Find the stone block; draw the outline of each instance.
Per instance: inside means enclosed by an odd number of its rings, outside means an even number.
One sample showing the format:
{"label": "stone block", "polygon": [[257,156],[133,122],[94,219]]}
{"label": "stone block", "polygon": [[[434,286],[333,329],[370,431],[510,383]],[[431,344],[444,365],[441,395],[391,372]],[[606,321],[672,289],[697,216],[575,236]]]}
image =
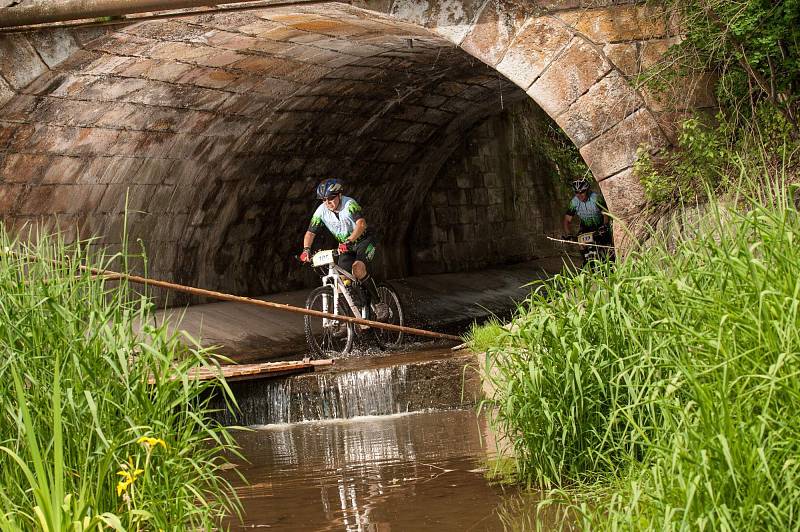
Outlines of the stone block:
{"label": "stone block", "polygon": [[451,225],[459,222],[459,217],[458,209],[453,207],[436,207],[434,210],[436,225],[443,227]]}
{"label": "stone block", "polygon": [[618,71],[612,71],[596,83],[565,112],[556,118],[557,123],[579,148],[618,123],[637,109],[645,104],[626,80]]}
{"label": "stone block", "polygon": [[160,184],[168,177],[170,169],[174,161],[170,159],[156,158],[146,158],[138,168],[132,179],[126,182],[140,184]]}
{"label": "stone block", "polygon": [[85,77],[68,79],[51,93],[55,96],[66,97],[77,94],[81,99],[102,101],[133,100],[131,96],[151,85],[146,79],[123,78],[116,77],[98,78]]}
{"label": "stone block", "polygon": [[[103,106],[91,101],[75,101],[52,98],[36,98],[36,107],[26,112],[27,121],[49,123],[61,125],[87,127],[93,126],[104,114],[106,110]],[[114,127],[119,127],[119,123],[115,123]]]}
{"label": "stone block", "polygon": [[498,222],[503,222],[505,215],[505,209],[503,205],[489,205],[485,210],[485,221],[497,223]]}
{"label": "stone block", "polygon": [[0,115],[5,120],[31,123],[30,114],[35,110],[39,100],[34,96],[23,94],[15,97],[6,105],[0,108]]}
{"label": "stone block", "polygon": [[594,42],[600,44],[641,40],[664,36],[674,29],[674,21],[670,19],[661,6],[648,4],[646,5],[638,4],[615,5],[594,8],[578,9],[571,11],[559,12],[555,15],[578,32],[586,36]]}
{"label": "stone block", "polygon": [[603,48],[604,53],[611,63],[627,77],[632,78],[639,74],[639,58],[636,43],[616,43],[614,44],[606,44]]}
{"label": "stone block", "polygon": [[461,47],[466,51],[489,65],[496,65],[502,58],[517,32],[522,28],[531,9],[530,3],[526,0],[489,0],[482,10],[476,22],[471,31],[461,43]]}
{"label": "stone block", "polygon": [[[147,51],[150,58],[158,59],[177,60],[182,62],[195,63],[205,62],[210,57],[218,53],[218,50],[210,46],[173,42],[161,42],[151,46]],[[120,55],[142,55],[130,52],[121,52]]]}
{"label": "stone block", "polygon": [[572,34],[559,22],[549,17],[537,17],[529,20],[520,31],[497,66],[497,70],[520,87],[527,90],[536,79],[571,40]]}
{"label": "stone block", "polygon": [[416,0],[395,0],[391,12],[392,16],[414,24],[421,25],[432,29],[437,33],[456,44],[460,44],[470,30],[486,0],[441,0],[434,2],[420,2]]}
{"label": "stone block", "polygon": [[612,215],[624,223],[630,223],[641,210],[645,203],[645,194],[644,189],[639,180],[634,174],[633,169],[627,169],[600,182],[600,187]]}
{"label": "stone block", "polygon": [[142,158],[114,156],[116,157],[103,157],[93,164],[100,166],[92,173],[95,173],[99,182],[108,183],[135,183],[140,170],[145,160]]}
{"label": "stone block", "polygon": [[611,66],[602,54],[592,45],[579,38],[575,38],[559,57],[554,60],[527,92],[551,117],[555,117],[563,111],[590,88],[611,69]]}
{"label": "stone block", "polygon": [[19,212],[24,215],[40,215],[44,213],[51,214],[76,213],[86,210],[93,210],[102,197],[105,189],[105,185],[41,185],[30,189],[20,207]]}
{"label": "stone block", "polygon": [[614,127],[581,148],[580,152],[592,171],[596,179],[600,181],[631,166],[635,162],[637,149],[641,143],[654,148],[665,147],[668,143],[651,113],[645,109],[641,109],[619,123]]}
{"label": "stone block", "polygon": [[502,205],[504,202],[504,188],[499,188],[493,187],[487,189],[488,198],[488,205]]}
{"label": "stone block", "polygon": [[155,188],[155,193],[152,194],[152,200],[150,201],[149,212],[162,213],[172,212],[173,208],[173,203],[177,203],[178,197],[179,196],[178,187],[171,185],[161,185]]}
{"label": "stone block", "polygon": [[51,70],[65,60],[75,51],[80,47],[69,30],[53,28],[28,34],[29,41],[37,51],[40,57]]}
{"label": "stone block", "polygon": [[83,157],[53,156],[44,169],[44,174],[40,183],[47,184],[73,184],[78,182],[83,168],[88,163]]}
{"label": "stone block", "polygon": [[459,224],[452,227],[454,242],[458,243],[467,242],[472,242],[475,238],[475,228],[474,224]]}
{"label": "stone block", "polygon": [[[0,151],[5,150],[6,148],[16,136],[17,131],[20,126],[12,122],[0,120]],[[28,125],[21,126],[23,130],[28,130],[33,129]]]}
{"label": "stone block", "polygon": [[468,198],[468,202],[473,205],[480,206],[490,205],[488,189],[484,188],[476,188],[467,191]]}
{"label": "stone block", "polygon": [[116,142],[120,132],[110,129],[89,127],[87,128],[78,128],[68,148],[65,152],[74,155],[104,155],[108,153]]}
{"label": "stone block", "polygon": [[76,42],[83,46],[84,46],[95,40],[105,35],[111,31],[113,31],[110,27],[96,26],[87,26],[89,27],[78,28],[71,30]]}
{"label": "stone block", "polygon": [[19,203],[19,199],[21,195],[26,189],[25,185],[19,184],[0,183],[0,212],[4,218],[11,213],[16,211]]}
{"label": "stone block", "polygon": [[0,76],[0,109],[2,109],[16,94],[9,84]]}
{"label": "stone block", "polygon": [[50,161],[50,156],[42,154],[14,153],[10,153],[2,156],[0,160],[0,180],[7,183],[22,183],[29,184],[38,183],[41,179],[43,173]]}
{"label": "stone block", "polygon": [[659,89],[651,89],[645,86],[641,90],[649,110],[656,112],[677,112],[705,108],[716,107],[715,89],[717,77],[709,73],[692,77],[682,77],[671,80],[669,84]]}
{"label": "stone block", "polygon": [[43,62],[27,38],[21,34],[5,34],[0,37],[0,73],[12,88],[20,90],[29,84],[48,69],[47,65]]}
{"label": "stone block", "polygon": [[453,206],[468,205],[467,193],[464,189],[452,189],[447,191],[448,203],[449,205]]}
{"label": "stone block", "polygon": [[641,71],[645,71],[656,65],[664,56],[671,47],[680,43],[682,39],[678,37],[669,37],[662,39],[655,39],[644,41],[639,44],[639,62]]}
{"label": "stone block", "polygon": [[476,223],[477,219],[477,209],[473,206],[467,205],[463,205],[458,207],[458,222],[462,224],[472,224]]}

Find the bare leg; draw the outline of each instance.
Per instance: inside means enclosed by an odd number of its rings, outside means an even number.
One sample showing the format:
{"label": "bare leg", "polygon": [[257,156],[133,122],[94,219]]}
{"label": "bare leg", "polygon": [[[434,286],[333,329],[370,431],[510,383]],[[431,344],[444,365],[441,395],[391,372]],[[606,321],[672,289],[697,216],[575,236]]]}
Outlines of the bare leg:
{"label": "bare leg", "polygon": [[361,261],[355,261],[352,266],[352,272],[354,276],[358,281],[363,280],[367,276],[367,272],[366,265]]}

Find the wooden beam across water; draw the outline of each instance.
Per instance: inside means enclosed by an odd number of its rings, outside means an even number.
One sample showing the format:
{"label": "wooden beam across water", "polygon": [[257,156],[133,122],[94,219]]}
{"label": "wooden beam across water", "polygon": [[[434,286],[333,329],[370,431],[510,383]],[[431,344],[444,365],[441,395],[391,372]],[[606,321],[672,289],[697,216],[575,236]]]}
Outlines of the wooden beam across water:
{"label": "wooden beam across water", "polygon": [[[300,361],[288,361],[268,362],[249,364],[237,364],[223,365],[216,367],[201,367],[195,368],[188,373],[188,377],[195,380],[209,380],[224,377],[227,382],[236,381],[275,378],[279,377],[315,371],[316,367],[326,367],[334,364],[334,359],[311,360],[307,358]],[[153,384],[155,380],[151,377],[148,383]]]}

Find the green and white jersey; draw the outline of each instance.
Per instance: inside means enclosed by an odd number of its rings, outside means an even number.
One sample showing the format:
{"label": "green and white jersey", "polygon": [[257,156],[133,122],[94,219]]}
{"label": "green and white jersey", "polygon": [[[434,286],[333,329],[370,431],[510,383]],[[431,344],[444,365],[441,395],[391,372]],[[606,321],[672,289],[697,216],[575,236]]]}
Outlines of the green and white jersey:
{"label": "green and white jersey", "polygon": [[603,225],[603,214],[607,212],[607,208],[603,197],[595,192],[591,192],[585,203],[581,201],[575,195],[570,202],[566,214],[572,216],[578,216],[581,224],[581,230],[593,230]]}
{"label": "green and white jersey", "polygon": [[354,231],[356,222],[363,217],[362,210],[359,204],[352,198],[345,196],[341,196],[341,201],[337,211],[330,211],[323,203],[319,205],[312,216],[308,231],[317,234],[323,225],[334,235],[339,242],[344,242],[350,235]]}

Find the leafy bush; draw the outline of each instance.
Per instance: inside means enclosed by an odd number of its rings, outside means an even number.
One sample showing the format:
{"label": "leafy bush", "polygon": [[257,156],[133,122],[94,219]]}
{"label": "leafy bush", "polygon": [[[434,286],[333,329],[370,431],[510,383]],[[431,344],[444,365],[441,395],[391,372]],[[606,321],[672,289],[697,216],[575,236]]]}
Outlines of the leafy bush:
{"label": "leafy bush", "polygon": [[228,431],[210,420],[209,388],[220,383],[194,381],[187,376],[195,368],[215,363],[208,352],[189,348],[164,325],[153,325],[152,307],[147,298],[135,296],[126,283],[95,277],[80,264],[105,266],[109,262],[92,260],[81,246],[68,246],[44,236],[34,245],[13,245],[5,234],[0,234],[0,243],[6,251],[0,257],[0,431],[0,530],[74,530],[115,529],[160,530],[215,529],[221,515],[238,510],[238,502],[230,485],[218,473],[228,463],[223,453],[236,451]]}
{"label": "leafy bush", "polygon": [[708,217],[672,250],[652,246],[601,272],[558,276],[534,292],[515,318],[515,330],[504,332],[488,350],[488,375],[496,391],[491,403],[499,431],[513,443],[519,477],[535,486],[555,488],[551,495],[580,514],[585,528],[661,529],[784,530],[796,527],[800,508],[800,316],[800,245],[800,215],[786,186],[760,198],[739,198],[730,209],[711,198]]}

